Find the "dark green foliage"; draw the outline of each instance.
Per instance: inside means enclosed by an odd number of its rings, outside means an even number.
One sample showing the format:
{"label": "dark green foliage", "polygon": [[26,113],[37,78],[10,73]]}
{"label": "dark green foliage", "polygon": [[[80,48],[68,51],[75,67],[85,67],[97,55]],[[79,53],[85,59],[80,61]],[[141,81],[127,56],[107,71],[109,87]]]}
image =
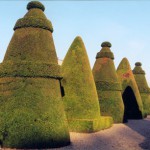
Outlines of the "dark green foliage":
{"label": "dark green foliage", "polygon": [[119,85],[121,84],[117,82],[103,81],[98,81],[97,83],[96,81],[96,86],[97,90],[105,91],[109,90],[108,91],[110,90],[111,91],[121,91],[122,89],[121,85]]}
{"label": "dark green foliage", "polygon": [[103,116],[99,117],[99,119],[93,119],[95,120],[88,119],[90,120],[86,119],[84,121],[84,119],[68,120],[69,126],[69,127],[71,130],[71,131],[75,132],[90,133],[105,129],[109,128],[111,127],[113,123],[113,119],[110,117],[106,117]]}
{"label": "dark green foliage", "polygon": [[139,92],[140,92],[143,103],[143,106],[145,114],[150,114],[150,91],[145,77],[145,73],[141,66],[143,65],[139,62],[138,62],[136,63],[135,64],[135,68],[133,69],[133,73],[137,84],[138,86]]}
{"label": "dark green foliage", "polygon": [[44,5],[38,1],[32,1],[28,3],[27,8],[29,10],[33,8],[37,8],[43,10],[44,12],[45,8]]}
{"label": "dark green foliage", "polygon": [[123,94],[127,87],[131,87],[132,91],[133,90],[138,106],[139,110],[142,114],[144,116],[143,108],[143,104],[141,98],[138,88],[138,87],[133,74],[128,60],[126,59],[128,58],[123,58],[119,65],[117,69],[117,72],[119,80],[122,85],[122,94]]}
{"label": "dark green foliage", "polygon": [[143,100],[143,106],[145,118],[147,115],[150,115],[150,93],[141,93],[140,91],[142,102]]}
{"label": "dark green foliage", "polygon": [[[101,114],[105,116],[112,116],[115,123],[119,123],[123,121],[124,106],[123,103],[122,99],[121,92],[122,89],[117,77],[113,60],[111,60],[115,57],[111,57],[104,56],[102,57],[97,57],[96,61],[93,68],[93,73],[96,85],[101,110]],[[100,56],[102,54],[109,53],[113,56],[113,54],[110,50],[110,45],[104,43],[102,44],[103,46],[100,52],[99,51]]]}
{"label": "dark green foliage", "polygon": [[19,29],[17,28],[21,28],[32,27],[45,29],[50,31],[53,32],[53,28],[51,22],[48,20],[41,18],[34,18],[30,17],[32,18],[27,18],[19,19],[15,25],[14,30]]}
{"label": "dark green foliage", "polygon": [[141,62],[137,62],[136,61],[135,66],[142,66],[142,63]]}
{"label": "dark green foliage", "polygon": [[97,53],[96,58],[96,59],[101,58],[109,58],[114,59],[114,55],[113,54],[108,47],[103,47],[101,51]]}
{"label": "dark green foliage", "polygon": [[60,92],[59,84],[59,80],[55,80],[40,78],[11,78],[13,77],[7,78],[0,78],[0,96],[1,94],[0,101],[1,102],[0,109],[0,139],[3,143],[4,147],[19,148],[46,148],[63,146],[69,144],[69,136],[67,128],[67,122],[64,122],[65,118]]}
{"label": "dark green foliage", "polygon": [[[32,149],[34,148],[38,149],[58,147],[68,145],[70,141],[68,126],[61,95],[60,80],[62,77],[60,70],[60,68],[57,63],[57,57],[53,41],[52,34],[49,30],[43,30],[42,28],[38,28],[32,27],[26,28],[22,28],[16,29],[14,34],[11,40],[5,55],[3,63],[1,63],[0,68],[0,140],[2,143],[3,147],[14,148],[21,148],[23,149],[28,148]],[[38,9],[30,9],[24,18],[33,18],[37,16],[38,13],[40,17],[45,17],[42,10]]]}
{"label": "dark green foliage", "polygon": [[40,63],[53,64],[57,64],[57,58],[55,48],[53,41],[52,34],[48,30],[44,30],[40,28],[33,28],[29,27],[31,28],[21,28],[15,31],[7,50],[6,55],[5,53],[4,61],[6,61],[9,63],[11,62],[16,63],[20,63],[25,61],[29,63]]}
{"label": "dark green foliage", "polygon": [[100,117],[100,112],[99,108],[98,99],[94,82],[89,63],[87,54],[83,43],[81,38],[77,37],[73,42],[68,51],[62,65],[62,72],[63,76],[62,85],[64,86],[65,92],[64,102],[66,107],[67,113],[68,118],[70,119],[74,118],[79,119],[95,119],[99,117]]}
{"label": "dark green foliage", "polygon": [[110,48],[112,46],[110,42],[106,41],[102,43],[101,46],[102,47],[109,47]]}
{"label": "dark green foliage", "polygon": [[[37,63],[29,62],[25,62],[27,61],[23,62],[23,61],[19,63],[20,62],[16,63],[14,63],[7,61],[9,62],[3,63],[0,65],[0,77],[6,77],[4,76],[11,77],[42,77],[47,78],[47,77],[51,78],[62,79],[61,71],[60,70],[60,66],[59,66],[56,64]],[[15,66],[12,68],[10,68],[10,66]]]}
{"label": "dark green foliage", "polygon": [[123,122],[123,121],[124,105],[123,105],[121,92],[119,91],[113,91],[109,90],[105,91],[97,90],[99,98],[101,113],[104,116],[108,116],[109,113],[112,116],[115,123],[119,123]]}
{"label": "dark green foliage", "polygon": [[[96,89],[94,81],[89,62],[88,58],[83,41],[80,37],[76,37],[69,49],[66,55],[62,65],[62,71],[63,75],[62,86],[63,86],[65,91],[65,95],[63,98],[65,108],[67,117],[69,123],[70,131],[83,132],[92,132],[97,131],[101,129],[100,127],[94,127],[94,122],[100,122],[100,111]],[[111,119],[112,118],[108,117],[107,121],[110,121],[109,126],[111,126]],[[105,121],[100,123],[105,124]]]}
{"label": "dark green foliage", "polygon": [[141,68],[142,64],[140,62],[136,62],[138,63],[135,63],[135,68],[133,70],[133,74],[141,74],[145,75],[145,71],[141,69],[143,68]]}

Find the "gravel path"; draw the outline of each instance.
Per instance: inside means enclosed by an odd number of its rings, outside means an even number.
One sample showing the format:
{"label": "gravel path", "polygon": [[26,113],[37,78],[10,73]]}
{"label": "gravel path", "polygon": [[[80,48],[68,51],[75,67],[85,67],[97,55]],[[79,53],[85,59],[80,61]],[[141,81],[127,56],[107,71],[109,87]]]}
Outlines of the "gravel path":
{"label": "gravel path", "polygon": [[71,138],[72,144],[69,146],[63,148],[55,149],[56,150],[150,150],[150,117],[149,115],[146,119],[142,120],[129,120],[129,122],[125,124],[115,124],[109,129],[94,133],[91,134],[71,133]]}
{"label": "gravel path", "polygon": [[61,148],[53,149],[51,150],[150,150],[150,117],[149,115],[146,119],[142,120],[130,120],[128,123],[124,124],[114,124],[113,127],[110,128],[99,132],[89,134],[77,133],[71,133],[71,140],[72,144],[69,146]]}

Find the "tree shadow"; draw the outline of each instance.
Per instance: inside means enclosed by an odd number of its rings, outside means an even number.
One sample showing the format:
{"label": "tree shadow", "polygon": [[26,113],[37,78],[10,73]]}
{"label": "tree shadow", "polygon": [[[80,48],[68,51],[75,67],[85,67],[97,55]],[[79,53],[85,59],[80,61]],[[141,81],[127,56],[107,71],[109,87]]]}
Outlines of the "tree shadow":
{"label": "tree shadow", "polygon": [[126,127],[127,126],[141,135],[146,139],[141,143],[139,145],[142,149],[146,150],[150,150],[150,116],[146,116],[148,117],[142,120],[137,120],[139,121],[135,120],[129,120],[128,123],[125,123]]}

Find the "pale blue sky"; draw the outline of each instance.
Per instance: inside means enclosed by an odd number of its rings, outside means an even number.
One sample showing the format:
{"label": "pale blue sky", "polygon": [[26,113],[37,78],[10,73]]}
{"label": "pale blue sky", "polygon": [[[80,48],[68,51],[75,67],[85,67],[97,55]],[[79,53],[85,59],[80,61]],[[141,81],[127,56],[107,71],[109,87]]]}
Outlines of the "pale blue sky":
{"label": "pale blue sky", "polygon": [[[92,68],[95,61],[95,57],[97,53],[101,48],[101,43],[104,41],[109,41],[113,44],[111,49],[115,56],[115,60],[114,60],[116,68],[120,62],[123,57],[127,57],[130,62],[132,70],[136,61],[141,61],[143,65],[142,67],[146,72],[146,76],[149,83],[150,83],[150,48],[148,44],[150,44],[150,1],[139,0],[135,1],[41,1],[46,7],[45,13],[48,19],[50,19],[53,25],[54,29],[53,36],[58,57],[61,59],[63,59],[69,47],[76,36],[81,36],[85,44],[89,59]],[[27,11],[26,6],[29,1],[25,1],[0,1],[0,53],[0,62],[2,61],[8,45],[12,36],[13,32],[13,28],[17,19],[22,18]]]}

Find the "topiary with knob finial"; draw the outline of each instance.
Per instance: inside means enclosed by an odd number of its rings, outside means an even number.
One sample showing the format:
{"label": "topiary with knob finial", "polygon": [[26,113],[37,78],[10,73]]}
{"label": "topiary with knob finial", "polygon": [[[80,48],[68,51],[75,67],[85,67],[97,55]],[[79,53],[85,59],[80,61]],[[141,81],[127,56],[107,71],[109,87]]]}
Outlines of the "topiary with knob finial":
{"label": "topiary with knob finial", "polygon": [[12,38],[7,49],[4,59],[0,66],[0,135],[0,140],[3,146],[8,148],[27,149],[44,149],[65,146],[70,144],[70,139],[67,120],[64,109],[61,93],[60,81],[62,78],[60,66],[58,65],[57,56],[53,40],[51,27],[48,20],[43,12],[43,6],[38,2],[31,2],[27,5],[29,10],[23,18],[19,19],[16,24],[14,30],[15,30]]}
{"label": "topiary with knob finial", "polygon": [[141,65],[142,67],[142,63],[138,62],[137,63],[136,61],[135,66],[133,70],[133,73],[138,87],[141,97],[143,103],[143,107],[145,116],[150,114],[150,92],[147,81],[145,76],[145,72],[142,68]]}
{"label": "topiary with knob finial", "polygon": [[53,32],[53,27],[51,21],[47,19],[45,15],[44,16],[43,12],[45,9],[44,5],[41,3],[37,1],[33,1],[29,3],[28,2],[27,8],[29,12],[23,17],[25,18],[18,19],[18,20],[15,25],[14,30],[16,30],[16,29],[24,27],[25,28],[29,27],[40,28],[47,30],[50,30],[48,31]]}
{"label": "topiary with knob finial", "polygon": [[97,54],[95,63],[93,69],[93,73],[96,86],[99,99],[100,106],[101,110],[101,114],[104,116],[112,116],[114,120],[115,123],[120,123],[123,121],[123,117],[124,107],[121,94],[121,89],[122,91],[121,85],[118,80],[115,68],[114,61],[113,63],[114,56],[110,49],[111,45],[111,43],[109,42],[103,42],[101,45],[102,49]]}

